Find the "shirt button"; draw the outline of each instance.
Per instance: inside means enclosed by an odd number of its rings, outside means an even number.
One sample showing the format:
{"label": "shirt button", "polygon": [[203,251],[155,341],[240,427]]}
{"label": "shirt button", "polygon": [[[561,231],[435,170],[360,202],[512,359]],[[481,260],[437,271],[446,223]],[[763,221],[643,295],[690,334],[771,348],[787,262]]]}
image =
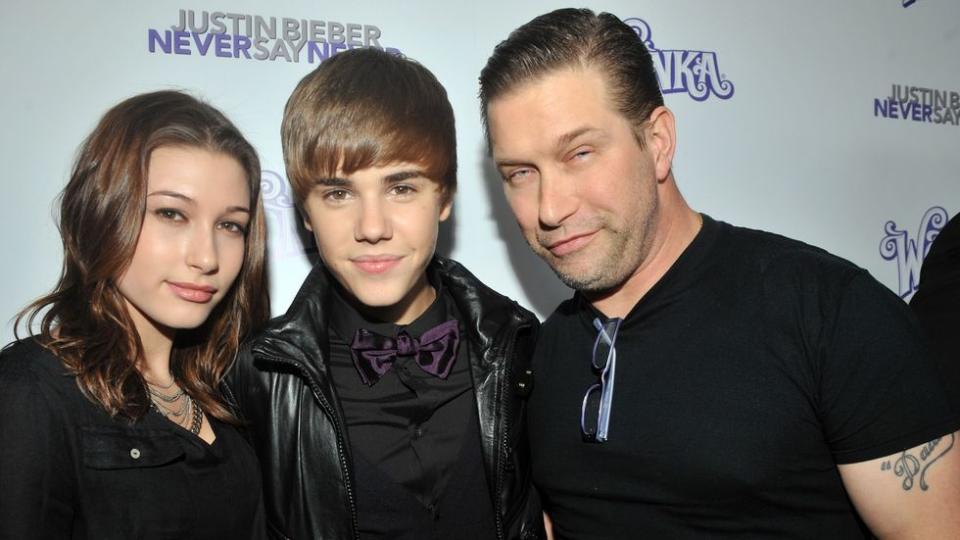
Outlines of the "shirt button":
{"label": "shirt button", "polygon": [[414,437],[415,439],[419,439],[422,437],[423,433],[422,427],[418,427],[415,429],[414,433]]}
{"label": "shirt button", "polygon": [[135,459],[139,459],[141,455],[141,451],[137,448],[133,448],[130,450],[130,454],[131,458]]}

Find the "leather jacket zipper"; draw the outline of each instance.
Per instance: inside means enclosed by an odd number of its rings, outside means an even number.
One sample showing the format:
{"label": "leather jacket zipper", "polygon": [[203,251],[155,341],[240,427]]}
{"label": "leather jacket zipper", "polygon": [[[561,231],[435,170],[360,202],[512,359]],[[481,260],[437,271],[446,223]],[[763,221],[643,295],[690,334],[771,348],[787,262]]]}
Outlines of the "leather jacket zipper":
{"label": "leather jacket zipper", "polygon": [[339,420],[333,408],[320,392],[317,384],[298,362],[272,355],[258,348],[254,353],[270,361],[294,367],[306,381],[315,399],[331,419],[335,430],[338,456],[349,506],[354,540],[360,540],[358,518],[355,500],[350,479],[349,468],[347,463],[343,446],[343,435]]}
{"label": "leather jacket zipper", "polygon": [[513,360],[513,353],[519,332],[528,326],[524,325],[513,328],[506,342],[503,359],[496,368],[501,371],[498,391],[499,399],[497,404],[498,412],[497,416],[499,425],[497,431],[499,441],[497,467],[495,481],[495,527],[498,540],[505,540],[503,517],[502,498],[505,462],[508,454],[509,446],[508,440],[509,432],[509,424],[504,405],[509,398],[506,394],[509,388],[507,388],[508,370]]}

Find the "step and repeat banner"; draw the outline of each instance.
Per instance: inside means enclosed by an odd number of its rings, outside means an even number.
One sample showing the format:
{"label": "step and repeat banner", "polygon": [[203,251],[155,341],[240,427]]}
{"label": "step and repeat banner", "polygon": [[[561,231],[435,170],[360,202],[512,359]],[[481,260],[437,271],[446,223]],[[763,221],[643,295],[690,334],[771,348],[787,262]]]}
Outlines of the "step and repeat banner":
{"label": "step and repeat banner", "polygon": [[[311,244],[300,229],[285,176],[279,138],[282,109],[297,80],[328,58],[353,47],[378,47],[414,58],[433,71],[447,88],[457,116],[460,171],[453,218],[441,230],[440,251],[462,262],[484,281],[545,317],[569,293],[526,247],[502,195],[500,182],[487,158],[478,111],[477,78],[494,46],[519,24],[565,4],[547,1],[444,2],[437,0],[380,1],[120,0],[4,0],[4,30],[0,37],[3,192],[0,202],[4,262],[0,267],[0,315],[4,320],[2,342],[13,338],[10,316],[53,286],[60,272],[61,250],[55,222],[55,198],[66,182],[77,147],[108,107],[133,94],[164,88],[186,89],[222,109],[260,151],[270,238],[271,289],[274,313],[283,312],[310,267]],[[590,2],[586,7],[614,13],[629,23],[652,52],[667,103],[677,115],[679,140],[674,172],[681,190],[694,208],[726,222],[777,232],[824,248],[860,265],[905,300],[915,291],[922,260],[938,231],[960,208],[960,4],[954,0],[872,0],[789,2],[735,0],[609,1]]]}

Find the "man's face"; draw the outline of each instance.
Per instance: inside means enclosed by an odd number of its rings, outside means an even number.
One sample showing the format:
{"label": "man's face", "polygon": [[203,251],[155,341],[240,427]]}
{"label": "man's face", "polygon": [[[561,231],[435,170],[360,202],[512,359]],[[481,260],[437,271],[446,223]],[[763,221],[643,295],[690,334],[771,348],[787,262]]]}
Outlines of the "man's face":
{"label": "man's face", "polygon": [[595,67],[558,70],[524,84],[491,102],[488,107],[488,123],[494,161],[504,181],[505,193],[525,237],[533,250],[549,264],[565,284],[575,289],[591,292],[609,291],[624,283],[641,268],[654,242],[658,212],[657,165],[651,152],[640,147],[631,124],[614,107],[608,95],[605,77]]}
{"label": "man's face", "polygon": [[313,232],[320,255],[328,269],[363,311],[381,320],[403,324],[416,319],[432,302],[435,294],[426,279],[425,270],[435,252],[439,222],[448,218],[451,208],[450,202],[444,203],[437,183],[423,175],[423,167],[410,163],[396,163],[380,167],[370,167],[345,176],[340,170],[336,177],[318,180],[304,203],[306,227]]}

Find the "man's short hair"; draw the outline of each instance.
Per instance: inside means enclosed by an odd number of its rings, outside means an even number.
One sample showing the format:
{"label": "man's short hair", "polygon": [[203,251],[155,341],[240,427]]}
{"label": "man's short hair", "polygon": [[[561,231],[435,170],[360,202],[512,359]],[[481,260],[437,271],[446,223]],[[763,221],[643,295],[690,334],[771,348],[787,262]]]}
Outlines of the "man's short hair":
{"label": "man's short hair", "polygon": [[281,129],[282,144],[288,178],[294,190],[297,205],[300,209],[318,179],[334,177],[339,169],[347,175],[366,168],[387,165],[394,162],[410,162],[424,167],[427,177],[438,183],[443,201],[448,202],[455,192],[457,163],[454,115],[445,90],[432,73],[415,61],[375,49],[348,50],[328,59],[301,80],[286,104]]}
{"label": "man's short hair", "polygon": [[480,76],[481,113],[489,147],[488,107],[490,102],[527,83],[563,68],[584,68],[595,65],[606,76],[614,106],[632,123],[639,143],[643,145],[641,128],[656,107],[664,104],[650,53],[634,31],[614,15],[607,13],[596,14],[588,9],[565,8],[557,10],[537,17],[515,30],[495,48]]}

